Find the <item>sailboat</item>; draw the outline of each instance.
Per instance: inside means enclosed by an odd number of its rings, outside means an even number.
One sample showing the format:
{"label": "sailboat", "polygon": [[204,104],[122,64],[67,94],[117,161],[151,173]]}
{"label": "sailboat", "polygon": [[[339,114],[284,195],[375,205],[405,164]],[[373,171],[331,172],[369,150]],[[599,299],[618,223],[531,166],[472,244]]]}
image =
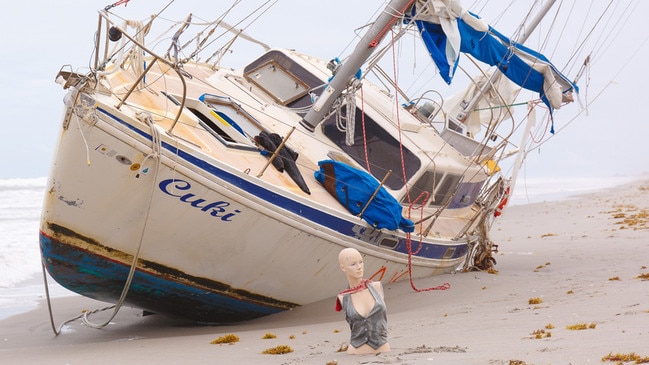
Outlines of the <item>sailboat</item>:
{"label": "sailboat", "polygon": [[[488,236],[493,223],[505,208],[525,156],[527,141],[512,141],[517,131],[533,128],[537,108],[554,122],[579,91],[575,80],[564,75],[543,54],[523,46],[525,35],[509,39],[455,1],[391,0],[368,26],[362,28],[354,50],[345,58],[320,59],[295,50],[269,47],[221,17],[190,38],[192,15],[164,30],[170,36],[155,38],[150,34],[163,19],[158,13],[145,21],[124,21],[116,15],[123,0],[99,11],[92,67],[83,73],[64,65],[55,79],[66,91],[60,133],[45,196],[40,227],[40,248],[44,270],[63,287],[85,296],[114,304],[115,312],[124,304],[154,313],[208,323],[230,323],[272,314],[335,296],[341,285],[337,254],[349,246],[361,251],[369,278],[387,283],[471,270],[494,270],[496,245]],[[465,59],[481,66],[467,88],[448,98],[432,88],[410,95],[380,62],[394,54],[399,41],[416,37],[435,66],[429,69],[439,87],[455,81]],[[264,50],[237,69],[220,65],[241,41]],[[519,96],[530,110],[515,118]],[[552,7],[552,0],[539,11],[537,23]],[[221,33],[216,47],[211,38]],[[512,159],[513,170],[503,168]]]}

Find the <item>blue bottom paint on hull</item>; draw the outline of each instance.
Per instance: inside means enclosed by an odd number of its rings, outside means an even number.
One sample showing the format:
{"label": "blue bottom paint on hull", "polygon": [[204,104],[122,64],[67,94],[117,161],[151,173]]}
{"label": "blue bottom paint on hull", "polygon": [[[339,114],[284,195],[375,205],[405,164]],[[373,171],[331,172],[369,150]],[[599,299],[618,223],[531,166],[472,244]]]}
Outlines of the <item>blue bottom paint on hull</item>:
{"label": "blue bottom paint on hull", "polygon": [[[199,278],[192,278],[185,275],[180,279],[177,270],[169,269],[165,273],[158,264],[154,273],[138,269],[134,275],[125,303],[128,305],[155,313],[207,323],[229,323],[247,320],[289,309],[297,305],[254,294],[236,290],[224,284]],[[40,247],[42,256],[49,274],[60,284],[70,290],[91,298],[115,304],[120,296],[131,266],[129,266],[75,246],[64,243],[40,232]]]}

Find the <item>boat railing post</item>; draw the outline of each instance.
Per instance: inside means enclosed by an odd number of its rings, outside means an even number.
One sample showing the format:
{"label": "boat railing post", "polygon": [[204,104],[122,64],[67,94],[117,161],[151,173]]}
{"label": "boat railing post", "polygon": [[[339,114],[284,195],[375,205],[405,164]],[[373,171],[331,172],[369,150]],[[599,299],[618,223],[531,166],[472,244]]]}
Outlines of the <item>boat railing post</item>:
{"label": "boat railing post", "polygon": [[388,170],[388,171],[375,190],[364,206],[361,211],[357,216],[362,218],[363,214],[369,205],[373,200],[376,196],[376,195],[383,186],[391,174],[393,170]]}
{"label": "boat railing post", "polygon": [[293,126],[273,153],[259,173],[258,172],[257,178],[260,178],[268,167],[277,156],[295,129],[295,126]]}
{"label": "boat railing post", "polygon": [[94,69],[96,70],[98,66],[99,60],[99,48],[101,36],[102,19],[102,15],[100,13],[98,16],[98,22],[96,38],[95,43],[95,48]]}
{"label": "boat railing post", "polygon": [[132,85],[127,92],[127,93],[123,99],[122,100],[121,98],[119,104],[115,107],[119,110],[125,102],[128,97],[134,90],[137,86],[144,78],[148,72],[156,62],[159,59],[155,56],[152,62],[151,62],[147,68],[145,68],[138,78]]}

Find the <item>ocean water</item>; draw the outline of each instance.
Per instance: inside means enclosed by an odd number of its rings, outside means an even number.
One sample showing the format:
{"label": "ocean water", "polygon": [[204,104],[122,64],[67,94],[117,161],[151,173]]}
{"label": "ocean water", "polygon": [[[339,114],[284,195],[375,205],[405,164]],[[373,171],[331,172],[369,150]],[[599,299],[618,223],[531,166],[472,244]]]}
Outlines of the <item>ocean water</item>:
{"label": "ocean water", "polygon": [[[45,297],[38,244],[39,219],[46,182],[46,177],[30,179],[0,179],[0,319],[35,308],[40,300]],[[50,280],[54,296],[67,295],[71,293]]]}
{"label": "ocean water", "polygon": [[[45,293],[38,244],[39,219],[46,183],[46,177],[29,179],[0,179],[0,319],[36,308],[39,302],[45,298]],[[518,180],[510,205],[567,199],[573,196],[605,189],[640,179],[640,177],[611,177],[607,178],[541,178]],[[48,279],[50,295],[54,297],[76,295],[58,285],[51,278]]]}
{"label": "ocean water", "polygon": [[515,190],[509,205],[518,205],[535,203],[547,201],[554,201],[568,199],[577,197],[581,195],[599,191],[610,188],[649,178],[649,175],[638,176],[594,177],[539,177],[523,179],[521,177],[516,183]]}

